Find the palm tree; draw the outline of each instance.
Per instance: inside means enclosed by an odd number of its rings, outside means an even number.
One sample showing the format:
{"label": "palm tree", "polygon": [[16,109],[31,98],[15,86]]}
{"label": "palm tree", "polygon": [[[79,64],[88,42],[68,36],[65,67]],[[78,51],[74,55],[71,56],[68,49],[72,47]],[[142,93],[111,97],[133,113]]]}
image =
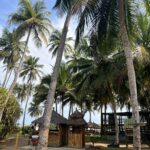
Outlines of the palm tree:
{"label": "palm tree", "polygon": [[2,37],[0,39],[0,60],[3,60],[3,64],[5,65],[6,69],[6,73],[5,78],[3,82],[2,86],[5,87],[7,82],[8,82],[9,78],[9,77],[11,74],[13,69],[15,69],[16,64],[19,60],[21,56],[22,49],[24,48],[24,42],[19,41],[20,39],[21,38],[17,35],[15,29],[12,33],[7,30],[9,29],[4,29],[2,35]]}
{"label": "palm tree", "polygon": [[[59,95],[59,98],[62,104],[62,115],[63,117],[64,105],[65,105],[64,101],[67,99],[68,99],[69,94],[73,89],[74,85],[73,87],[71,80],[71,75],[67,67],[69,67],[65,64],[61,64],[59,72],[58,80],[57,83],[56,90],[57,94],[56,92],[57,98]],[[66,93],[68,93],[67,95],[66,97]]]}
{"label": "palm tree", "polygon": [[137,92],[136,77],[133,62],[133,58],[131,49],[132,49],[130,44],[128,35],[125,20],[125,15],[124,2],[123,0],[119,0],[119,16],[120,30],[120,34],[122,45],[124,49],[126,59],[128,74],[129,83],[131,99],[132,113],[134,120],[135,124],[136,124],[133,129],[133,144],[134,150],[141,150],[141,143],[140,126],[139,110],[139,106],[137,98]]}
{"label": "palm tree", "polygon": [[[133,141],[134,145],[134,149],[136,149],[141,150],[140,137],[139,114],[137,95],[136,80],[133,62],[131,47],[130,42],[131,38],[133,40],[134,33],[135,29],[135,21],[134,23],[135,18],[132,17],[133,11],[131,7],[132,3],[131,1],[118,0],[119,1],[113,0],[106,0],[108,1],[102,0],[103,1],[97,0],[99,1],[95,1],[95,5],[88,6],[86,7],[81,15],[80,22],[77,29],[77,41],[79,41],[79,38],[84,28],[85,23],[87,23],[87,20],[92,20],[92,23],[98,33],[99,37],[99,40],[102,41],[107,38],[112,36],[119,40],[116,41],[122,41],[121,42],[120,48],[121,46],[123,47],[126,59],[128,74],[129,83],[131,99],[131,104],[133,112],[133,116],[136,126],[134,126],[134,133],[133,131],[134,136]],[[118,38],[119,36],[116,35],[120,35],[120,40]],[[88,19],[91,18],[93,19]],[[117,44],[116,42],[114,43]]]}
{"label": "palm tree", "polygon": [[[49,43],[48,47],[49,45],[49,50],[52,54],[52,57],[56,56],[58,51],[58,49],[60,42],[61,36],[61,32],[57,30],[56,30],[51,34],[50,38]],[[71,48],[70,42],[73,40],[72,37],[67,37],[65,42],[64,53],[66,54],[71,51],[72,47]]]}
{"label": "palm tree", "polygon": [[27,109],[30,96],[32,94],[33,86],[33,81],[37,80],[37,76],[39,78],[41,78],[41,73],[42,75],[41,67],[42,69],[43,65],[38,64],[39,58],[37,58],[29,56],[29,58],[24,62],[22,72],[20,73],[20,77],[23,77],[23,80],[27,79],[27,98],[24,111],[23,120],[23,126],[22,131],[24,131],[24,127],[26,114]]}
{"label": "palm tree", "polygon": [[150,53],[150,46],[149,48],[150,40],[150,33],[149,35],[150,31],[150,24],[149,17],[146,16],[148,15],[144,15],[141,13],[137,15],[138,29],[138,34],[137,41],[142,50],[146,49],[145,50],[149,53]]}
{"label": "palm tree", "polygon": [[18,100],[19,98],[21,105],[22,103],[23,102],[24,102],[26,98],[27,94],[26,91],[27,93],[27,85],[25,84],[16,84],[16,85],[13,91],[17,98]]}
{"label": "palm tree", "polygon": [[[46,11],[46,8],[43,1],[38,1],[34,4],[31,3],[30,0],[20,0],[18,11],[15,13],[11,14],[9,20],[10,24],[13,24],[18,25],[17,30],[16,32],[21,34],[22,36],[26,34],[27,32],[27,38],[25,43],[25,47],[23,51],[23,53],[18,66],[15,72],[15,76],[13,81],[9,89],[9,92],[6,99],[5,103],[7,104],[7,102],[14,88],[20,73],[22,65],[23,64],[26,53],[29,40],[31,35],[33,35],[34,42],[35,42],[37,47],[41,46],[43,40],[47,45],[47,37],[50,33],[48,28],[52,28],[50,20],[48,18],[49,14],[50,13]],[[0,115],[0,120],[3,113],[3,109]]]}
{"label": "palm tree", "polygon": [[83,1],[61,0],[57,0],[55,5],[54,8],[56,8],[60,10],[62,12],[67,13],[67,14],[62,32],[62,33],[59,46],[58,49],[55,65],[53,71],[51,78],[50,88],[49,89],[47,99],[43,116],[43,124],[41,128],[40,127],[40,132],[39,137],[40,135],[39,142],[37,148],[37,150],[40,150],[47,149],[48,139],[49,132],[50,120],[51,117],[54,100],[55,93],[57,81],[58,76],[59,72],[59,70],[62,58],[65,45],[65,43],[67,35],[69,24],[71,20],[72,15],[76,13],[79,7],[81,8]]}
{"label": "palm tree", "polygon": [[29,112],[31,117],[37,117],[41,115],[43,111],[41,110],[43,110],[42,107],[42,106],[35,104],[37,103],[31,102],[30,105],[29,109],[28,107],[28,112]]}

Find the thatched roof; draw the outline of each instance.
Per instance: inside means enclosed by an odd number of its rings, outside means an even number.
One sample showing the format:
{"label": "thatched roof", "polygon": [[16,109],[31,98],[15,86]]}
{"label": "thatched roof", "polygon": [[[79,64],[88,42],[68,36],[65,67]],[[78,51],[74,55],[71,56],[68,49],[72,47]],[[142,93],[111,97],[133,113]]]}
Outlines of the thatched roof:
{"label": "thatched roof", "polygon": [[[67,119],[63,117],[55,111],[53,110],[52,112],[51,123],[54,124],[58,125],[61,124],[67,124]],[[42,123],[43,122],[43,118],[41,117],[37,119],[32,122],[33,123]]]}
{"label": "thatched roof", "polygon": [[83,119],[84,115],[80,112],[77,110],[69,117],[67,124],[70,125],[75,126],[86,125],[87,124],[85,120]]}
{"label": "thatched roof", "polygon": [[88,128],[95,129],[100,129],[100,126],[97,124],[93,122],[92,124],[92,122],[88,122]]}

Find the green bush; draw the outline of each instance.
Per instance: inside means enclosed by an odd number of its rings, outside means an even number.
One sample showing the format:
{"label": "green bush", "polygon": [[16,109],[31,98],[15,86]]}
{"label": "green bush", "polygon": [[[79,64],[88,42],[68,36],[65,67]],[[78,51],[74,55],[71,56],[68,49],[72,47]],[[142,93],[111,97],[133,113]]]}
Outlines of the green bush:
{"label": "green bush", "polygon": [[31,130],[31,127],[29,126],[24,126],[24,128],[22,132],[24,132],[21,134],[29,134]]}
{"label": "green bush", "polygon": [[7,89],[0,87],[0,109],[3,109],[4,107],[4,110],[2,118],[0,125],[0,139],[6,138],[5,137],[8,133],[12,133],[15,127],[16,127],[16,123],[20,116],[21,112],[20,106],[16,99],[14,95],[11,95],[6,106],[3,104],[5,104],[4,102],[6,98],[8,92]]}
{"label": "green bush", "polygon": [[86,142],[92,142],[94,146],[94,143],[97,143],[101,141],[101,139],[100,135],[89,135],[87,136],[86,137]]}

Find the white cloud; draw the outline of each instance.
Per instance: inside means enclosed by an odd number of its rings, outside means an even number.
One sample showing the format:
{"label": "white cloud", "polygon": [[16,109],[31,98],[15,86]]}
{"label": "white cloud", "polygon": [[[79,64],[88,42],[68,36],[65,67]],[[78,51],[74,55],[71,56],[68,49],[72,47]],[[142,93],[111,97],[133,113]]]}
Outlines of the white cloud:
{"label": "white cloud", "polygon": [[[72,17],[72,19],[69,26],[68,35],[67,33],[68,37],[72,37],[75,38],[75,30],[77,25],[77,21],[75,17]],[[53,26],[57,29],[61,31],[63,28],[64,22],[66,17],[64,14],[64,16],[60,18],[56,18],[56,20],[54,20]]]}

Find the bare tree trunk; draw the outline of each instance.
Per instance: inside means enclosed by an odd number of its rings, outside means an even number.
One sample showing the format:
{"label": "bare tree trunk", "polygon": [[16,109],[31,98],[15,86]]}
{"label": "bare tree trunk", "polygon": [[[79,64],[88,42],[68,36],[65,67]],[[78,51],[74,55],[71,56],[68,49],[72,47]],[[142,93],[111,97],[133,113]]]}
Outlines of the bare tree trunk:
{"label": "bare tree trunk", "polygon": [[125,54],[127,66],[128,74],[129,85],[131,98],[132,114],[132,116],[134,120],[135,124],[133,128],[133,150],[141,150],[141,142],[140,127],[139,122],[140,124],[139,113],[139,107],[137,97],[137,92],[136,79],[134,67],[133,62],[133,58],[131,50],[131,47],[128,36],[125,21],[125,15],[124,4],[124,0],[118,0],[119,4],[119,13],[120,31],[120,35]]}
{"label": "bare tree trunk", "polygon": [[38,147],[37,145],[36,150],[47,150],[48,140],[49,133],[50,121],[52,113],[52,110],[54,102],[54,97],[56,88],[57,80],[59,73],[59,69],[60,67],[63,54],[65,43],[68,31],[68,29],[72,14],[70,9],[67,14],[63,29],[61,38],[60,43],[58,50],[57,56],[55,64],[52,75],[51,80],[50,87],[48,93],[47,99],[43,116],[43,123],[40,127],[39,140]]}
{"label": "bare tree trunk", "polygon": [[[25,56],[27,47],[29,40],[29,38],[31,33],[31,29],[30,27],[26,42],[24,51],[19,63],[19,65],[16,70],[15,72],[15,76],[13,81],[9,89],[8,95],[7,95],[4,106],[6,106],[7,102],[8,102],[9,98],[11,95],[16,84],[18,77],[19,77],[21,68],[24,61]],[[4,108],[0,110],[0,123],[2,118],[2,117],[4,109]]]}
{"label": "bare tree trunk", "polygon": [[6,87],[5,86],[9,72],[9,68],[7,68],[6,71],[5,77],[3,82],[2,87]]}

